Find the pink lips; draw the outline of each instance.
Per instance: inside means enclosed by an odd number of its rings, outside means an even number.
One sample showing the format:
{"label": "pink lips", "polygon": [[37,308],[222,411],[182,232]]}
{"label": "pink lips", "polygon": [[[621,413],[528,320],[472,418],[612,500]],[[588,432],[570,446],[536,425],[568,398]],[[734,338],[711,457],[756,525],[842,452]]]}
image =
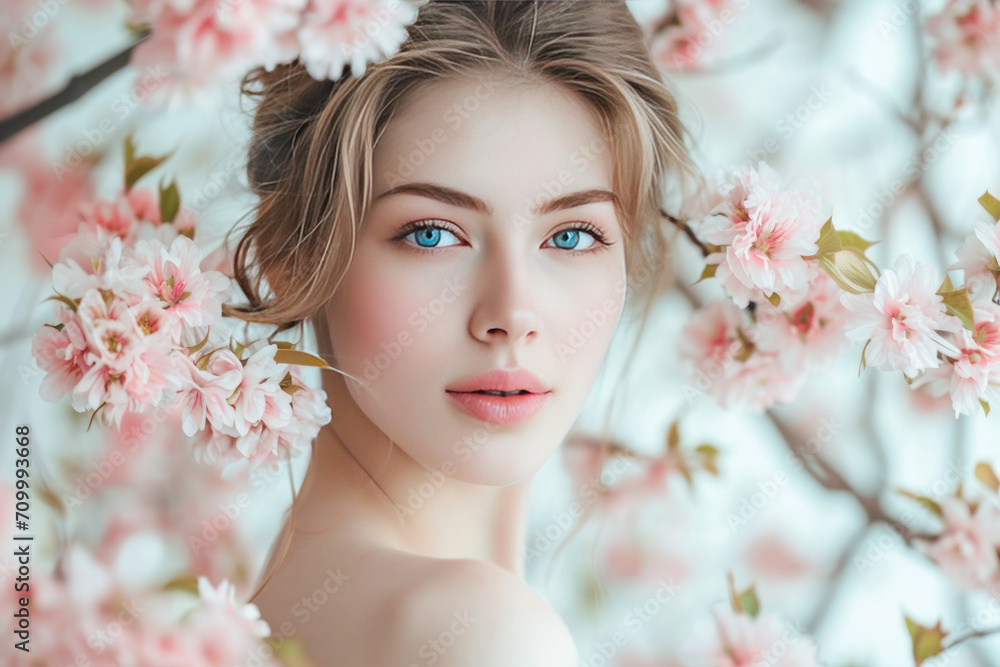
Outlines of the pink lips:
{"label": "pink lips", "polygon": [[549,394],[525,394],[506,396],[500,396],[469,392],[457,392],[447,391],[449,397],[453,400],[457,407],[471,416],[484,421],[497,424],[510,424],[524,420],[538,412],[541,408]]}
{"label": "pink lips", "polygon": [[[510,424],[524,420],[538,412],[551,392],[538,377],[523,369],[506,370],[497,369],[484,374],[467,378],[446,388],[448,394],[458,408],[476,419],[497,424]],[[505,392],[524,391],[529,392],[504,396],[478,393],[477,390],[501,391]]]}

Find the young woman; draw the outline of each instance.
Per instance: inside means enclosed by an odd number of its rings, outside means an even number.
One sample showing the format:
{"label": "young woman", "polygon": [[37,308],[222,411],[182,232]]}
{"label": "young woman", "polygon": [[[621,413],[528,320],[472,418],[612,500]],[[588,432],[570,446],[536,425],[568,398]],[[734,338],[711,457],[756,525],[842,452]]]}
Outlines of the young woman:
{"label": "young woman", "polygon": [[248,168],[260,207],[237,252],[237,274],[251,306],[235,314],[248,320],[290,326],[307,321],[314,324],[320,355],[338,371],[322,373],[333,418],[314,442],[308,472],[253,598],[276,636],[301,638],[316,663],[344,667],[412,665],[554,667],[577,665],[573,640],[561,618],[523,581],[526,501],[531,478],[568,434],[600,369],[622,316],[644,315],[669,269],[660,208],[690,168],[675,103],[649,56],[640,28],[623,2],[431,2],[422,5],[400,51],[356,77],[314,82],[300,65],[253,73],[245,88],[258,99]]}

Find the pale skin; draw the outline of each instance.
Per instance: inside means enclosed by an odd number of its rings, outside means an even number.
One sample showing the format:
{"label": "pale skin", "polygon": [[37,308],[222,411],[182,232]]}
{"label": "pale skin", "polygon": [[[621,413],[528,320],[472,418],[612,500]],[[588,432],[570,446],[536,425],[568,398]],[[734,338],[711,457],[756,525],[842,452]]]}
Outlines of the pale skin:
{"label": "pale skin", "polygon": [[[318,665],[356,666],[575,667],[578,656],[568,629],[554,609],[524,581],[526,506],[531,478],[568,434],[604,360],[625,301],[624,231],[609,194],[613,190],[611,154],[596,116],[581,98],[554,83],[526,83],[484,76],[478,79],[450,79],[422,85],[406,98],[375,147],[373,204],[362,224],[349,272],[326,308],[336,367],[359,381],[325,370],[322,377],[334,418],[319,434],[300,495],[294,536],[285,559],[255,602],[275,635],[301,638]],[[552,391],[541,410],[523,422],[500,426],[458,411],[444,391],[451,383],[498,368],[524,368],[538,376]],[[386,193],[400,184],[429,183],[479,199],[480,211],[466,197],[443,202],[426,191]],[[597,310],[607,319],[580,342],[573,334]],[[417,230],[397,239],[405,224],[430,220],[440,231]],[[572,231],[589,222],[607,244],[591,231]]]}

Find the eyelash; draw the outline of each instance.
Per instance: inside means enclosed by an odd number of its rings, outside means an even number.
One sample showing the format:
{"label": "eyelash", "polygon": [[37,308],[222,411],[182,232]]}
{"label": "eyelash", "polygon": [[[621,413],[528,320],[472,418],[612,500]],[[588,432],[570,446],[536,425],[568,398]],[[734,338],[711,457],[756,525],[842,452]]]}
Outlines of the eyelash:
{"label": "eyelash", "polygon": [[[575,256],[600,251],[614,244],[606,238],[599,228],[589,222],[582,221],[571,226],[561,229],[554,233],[553,236],[562,232],[578,230],[587,232],[595,238],[595,245],[588,249],[580,250],[555,248]],[[431,219],[433,220],[421,220],[408,223],[401,228],[398,234],[392,240],[401,242],[411,233],[425,229],[441,229],[457,235],[454,228],[447,224],[431,224],[435,223],[445,223],[443,220]],[[411,244],[406,244],[412,249],[429,254],[436,254],[451,247],[430,248],[415,246]]]}

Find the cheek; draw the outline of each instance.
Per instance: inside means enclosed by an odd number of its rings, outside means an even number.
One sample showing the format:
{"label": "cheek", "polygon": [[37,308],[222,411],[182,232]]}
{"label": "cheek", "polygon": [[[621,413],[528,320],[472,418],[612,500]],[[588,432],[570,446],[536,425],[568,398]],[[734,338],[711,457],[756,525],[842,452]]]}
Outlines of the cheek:
{"label": "cheek", "polygon": [[557,356],[561,361],[573,360],[566,371],[584,373],[593,372],[603,359],[614,333],[623,308],[625,276],[623,267],[613,266],[589,272],[574,283],[573,290],[563,302],[562,315],[556,320],[557,332],[556,336]]}
{"label": "cheek", "polygon": [[362,254],[355,256],[348,274],[327,311],[334,355],[341,369],[368,383],[374,388],[381,386],[385,390],[401,382],[409,385],[418,380],[421,365],[434,365],[437,346],[433,345],[436,336],[429,329],[440,324],[434,314],[440,315],[428,298],[433,286],[413,274],[412,268],[404,277],[405,264],[388,258],[384,261],[375,261]]}

